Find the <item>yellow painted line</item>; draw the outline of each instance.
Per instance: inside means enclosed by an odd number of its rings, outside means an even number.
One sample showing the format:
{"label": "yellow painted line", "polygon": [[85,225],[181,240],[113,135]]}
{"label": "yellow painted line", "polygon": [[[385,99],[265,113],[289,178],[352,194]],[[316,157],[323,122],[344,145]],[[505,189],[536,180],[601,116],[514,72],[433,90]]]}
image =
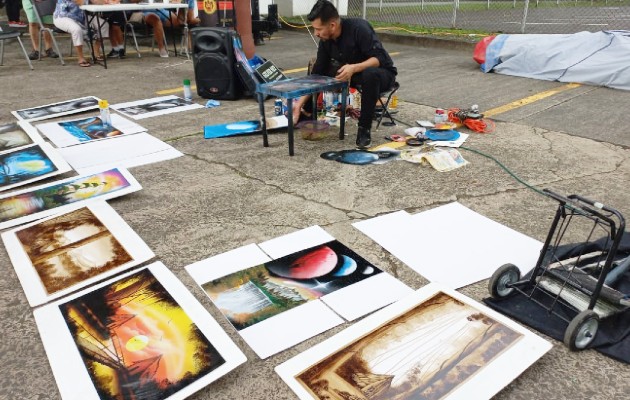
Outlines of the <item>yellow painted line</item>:
{"label": "yellow painted line", "polygon": [[304,67],[302,68],[298,68],[287,70],[286,70],[281,71],[285,74],[290,74],[294,73],[307,71],[308,67]]}
{"label": "yellow painted line", "polygon": [[[178,93],[183,92],[183,85],[182,87],[158,91],[157,90],[156,94],[163,95]],[[195,91],[196,89],[196,85],[191,85],[191,91]]]}
{"label": "yellow painted line", "polygon": [[581,84],[575,83],[570,83],[552,90],[544,91],[504,105],[499,107],[494,108],[483,112],[484,116],[488,117],[503,113],[535,102],[546,98],[567,90],[575,88],[582,86]]}

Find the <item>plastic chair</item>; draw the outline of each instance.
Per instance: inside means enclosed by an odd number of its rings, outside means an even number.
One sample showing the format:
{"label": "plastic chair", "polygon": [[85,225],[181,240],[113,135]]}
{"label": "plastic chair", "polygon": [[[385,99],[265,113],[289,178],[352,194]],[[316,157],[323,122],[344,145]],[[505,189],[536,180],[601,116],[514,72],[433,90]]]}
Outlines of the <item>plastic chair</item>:
{"label": "plastic chair", "polygon": [[62,55],[55,37],[56,31],[43,23],[43,17],[50,15],[52,16],[56,6],[57,0],[30,0],[33,5],[33,8],[40,28],[39,33],[39,59],[41,60],[43,37],[45,32],[49,33],[51,37],[54,49],[59,56],[59,59],[62,65],[65,65]]}
{"label": "plastic chair", "polygon": [[5,30],[0,26],[0,66],[4,65],[3,64],[4,50],[4,44],[6,40],[17,39],[18,42],[26,59],[31,70],[34,69],[32,64],[25,49],[21,40],[21,32],[13,30]]}

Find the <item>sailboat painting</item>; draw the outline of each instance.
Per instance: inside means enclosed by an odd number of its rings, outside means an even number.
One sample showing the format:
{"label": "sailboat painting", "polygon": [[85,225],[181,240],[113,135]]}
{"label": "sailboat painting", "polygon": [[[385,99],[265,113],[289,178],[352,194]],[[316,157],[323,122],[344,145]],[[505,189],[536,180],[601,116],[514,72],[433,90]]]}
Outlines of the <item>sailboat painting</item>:
{"label": "sailboat painting", "polygon": [[[218,337],[203,331],[167,288],[169,283],[181,294],[185,289],[180,281],[163,283],[164,277],[177,280],[162,263],[154,263],[151,267],[131,272],[57,304],[38,309],[35,316],[57,379],[64,371],[59,371],[61,364],[65,368],[64,378],[58,380],[62,397],[66,398],[68,388],[73,386],[69,398],[92,398],[126,400],[138,399],[151,400],[170,398],[183,398],[181,391],[190,386],[196,386],[196,391],[201,388],[198,381],[228,363],[228,357],[221,354],[221,348],[212,342]],[[60,331],[70,333],[60,342],[52,342],[61,335],[50,330],[63,324],[67,328]],[[83,392],[80,386],[91,381],[91,389]],[[193,309],[203,310],[197,302]],[[63,353],[58,349],[64,345]],[[89,379],[81,379],[87,374]]]}
{"label": "sailboat painting", "polygon": [[[318,355],[319,360],[298,370],[301,361],[290,361],[278,367],[277,372],[286,379],[291,368],[295,372],[290,376],[299,387],[297,391],[301,398],[348,400],[404,400],[415,399],[432,400],[458,398],[454,393],[475,393],[475,399],[486,398],[479,392],[461,388],[477,379],[491,365],[523,340],[525,333],[506,325],[473,304],[464,300],[464,296],[445,292],[441,290],[393,317],[375,325],[378,314],[387,314],[386,309],[374,315],[366,324],[373,326],[370,330],[352,327],[352,332],[338,334],[346,339],[355,336],[353,340],[331,352],[323,350],[343,340],[334,337],[297,357],[302,361]],[[501,374],[496,374],[493,379],[500,380]]]}

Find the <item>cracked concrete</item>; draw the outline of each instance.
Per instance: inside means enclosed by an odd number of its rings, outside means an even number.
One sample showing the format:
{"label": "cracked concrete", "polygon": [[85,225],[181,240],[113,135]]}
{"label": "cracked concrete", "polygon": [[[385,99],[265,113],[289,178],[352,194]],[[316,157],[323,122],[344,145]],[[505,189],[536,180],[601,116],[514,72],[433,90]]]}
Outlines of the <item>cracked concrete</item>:
{"label": "cracked concrete", "polygon": [[[619,110],[630,106],[627,94],[606,89],[581,87],[578,91],[547,99],[550,103],[530,105],[510,113],[529,116],[513,121],[499,114],[496,133],[471,135],[465,146],[478,152],[460,150],[470,164],[453,172],[439,173],[428,167],[397,161],[377,166],[352,166],[320,159],[321,152],[353,147],[356,123],[348,122],[346,140],[339,141],[334,128],[323,141],[308,142],[296,135],[296,155],[289,158],[286,133],[270,134],[270,148],[264,148],[259,135],[203,140],[202,126],[256,118],[259,106],[251,98],[223,102],[219,108],[198,110],[138,121],[152,134],[182,151],[186,156],[166,162],[131,169],[144,190],[109,202],[188,288],[247,355],[249,362],[191,397],[195,399],[292,399],[296,397],[272,370],[277,365],[349,325],[338,327],[266,360],[259,360],[184,270],[186,265],[246,244],[260,242],[313,225],[320,225],[353,250],[415,289],[428,282],[352,227],[352,222],[398,210],[416,213],[455,201],[516,230],[543,241],[557,205],[516,180],[498,164],[497,160],[527,184],[567,194],[577,193],[603,202],[630,216],[628,135],[618,133],[619,121],[612,117],[600,119],[599,129],[608,133],[584,138],[584,116],[594,110],[609,116],[610,108],[598,110],[593,98],[609,105],[606,95],[614,99]],[[109,70],[56,65],[51,59],[35,63],[35,71],[28,73],[15,53],[8,47],[4,67],[0,67],[0,83],[4,89],[22,81],[21,90],[2,91],[0,123],[12,122],[11,110],[92,94],[114,103],[156,96],[159,90],[178,88],[182,80],[193,76],[192,64],[176,58],[161,59],[146,52],[141,59],[112,60]],[[489,109],[563,84],[479,73],[468,53],[387,43],[387,49],[401,53],[394,58],[400,72],[399,126],[382,127],[372,135],[376,145],[420,119],[432,119],[435,107],[479,105]],[[5,251],[0,249],[0,264],[5,267],[0,279],[0,336],[0,363],[4,366],[0,381],[0,399],[59,399],[58,393],[30,309]],[[630,392],[630,368],[594,352],[572,353],[556,341],[554,349],[495,397],[501,399],[620,399]],[[280,32],[276,39],[257,49],[260,55],[273,60],[284,70],[305,66],[313,50],[308,36],[293,32]],[[486,281],[463,288],[461,292],[478,300],[487,296]],[[548,109],[555,109],[555,121],[544,116]],[[418,237],[418,251],[423,251],[422,240]],[[576,106],[576,100],[591,107]],[[206,100],[194,97],[202,105]]]}

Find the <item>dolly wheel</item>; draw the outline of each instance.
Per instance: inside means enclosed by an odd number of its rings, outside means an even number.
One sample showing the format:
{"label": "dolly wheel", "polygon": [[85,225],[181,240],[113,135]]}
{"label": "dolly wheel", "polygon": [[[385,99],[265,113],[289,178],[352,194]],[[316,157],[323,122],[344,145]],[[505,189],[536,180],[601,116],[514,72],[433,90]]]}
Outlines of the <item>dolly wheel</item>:
{"label": "dolly wheel", "polygon": [[564,343],[571,351],[577,351],[585,349],[594,339],[597,333],[599,324],[599,317],[593,310],[584,310],[575,317],[571,321],[565,332],[564,339]]}
{"label": "dolly wheel", "polygon": [[488,289],[491,296],[496,299],[504,298],[512,294],[516,290],[512,287],[508,287],[508,285],[517,282],[520,278],[520,271],[517,266],[510,264],[505,264],[495,271],[489,281]]}

